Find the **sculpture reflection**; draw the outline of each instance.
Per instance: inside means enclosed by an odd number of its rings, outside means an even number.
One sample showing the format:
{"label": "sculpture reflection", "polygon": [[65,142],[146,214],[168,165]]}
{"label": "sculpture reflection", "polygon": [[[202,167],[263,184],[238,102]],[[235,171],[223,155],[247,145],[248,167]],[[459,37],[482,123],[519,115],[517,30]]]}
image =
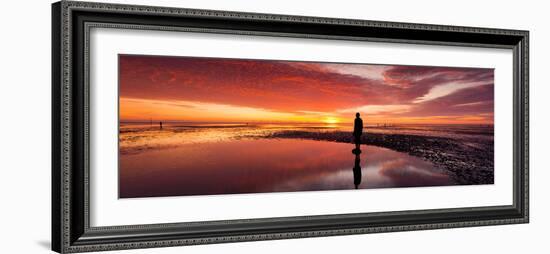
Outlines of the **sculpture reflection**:
{"label": "sculpture reflection", "polygon": [[354,181],[355,189],[358,189],[359,184],[360,185],[362,178],[362,173],[360,163],[360,158],[361,150],[358,148],[356,148],[351,152],[355,154],[355,160],[353,170]]}
{"label": "sculpture reflection", "polygon": [[352,150],[352,153],[355,154],[355,158],[353,170],[354,180],[355,189],[357,189],[361,182],[362,178],[362,173],[360,164],[360,160],[361,148],[360,150],[361,139],[363,127],[363,122],[361,118],[360,119],[360,114],[361,113],[357,112],[356,117],[354,121],[353,139],[355,144],[355,149]]}

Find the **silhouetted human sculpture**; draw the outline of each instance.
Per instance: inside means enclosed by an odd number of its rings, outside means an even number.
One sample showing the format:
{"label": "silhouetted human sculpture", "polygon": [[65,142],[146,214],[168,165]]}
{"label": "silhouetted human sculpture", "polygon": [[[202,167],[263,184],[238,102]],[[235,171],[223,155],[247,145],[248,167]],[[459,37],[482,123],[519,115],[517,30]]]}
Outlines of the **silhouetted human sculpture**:
{"label": "silhouetted human sculpture", "polygon": [[353,170],[354,181],[355,189],[358,189],[358,187],[361,182],[362,178],[362,174],[360,162],[360,158],[361,150],[358,148],[354,149],[353,149],[352,153],[355,154],[355,160]]}
{"label": "silhouetted human sculpture", "polygon": [[159,123],[160,127],[161,130],[163,128],[163,124],[161,120]]}
{"label": "silhouetted human sculpture", "polygon": [[353,129],[354,142],[357,146],[358,145],[361,143],[361,138],[363,127],[363,122],[361,118],[359,113],[356,113],[356,117],[354,121],[354,131]]}

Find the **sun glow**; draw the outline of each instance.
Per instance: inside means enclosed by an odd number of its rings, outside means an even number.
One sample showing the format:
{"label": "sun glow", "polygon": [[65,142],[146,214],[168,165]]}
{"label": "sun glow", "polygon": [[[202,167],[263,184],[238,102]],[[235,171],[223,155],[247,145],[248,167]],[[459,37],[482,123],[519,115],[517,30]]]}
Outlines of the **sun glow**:
{"label": "sun glow", "polygon": [[336,124],[341,122],[340,119],[339,119],[335,117],[325,117],[322,121],[323,123],[332,124]]}

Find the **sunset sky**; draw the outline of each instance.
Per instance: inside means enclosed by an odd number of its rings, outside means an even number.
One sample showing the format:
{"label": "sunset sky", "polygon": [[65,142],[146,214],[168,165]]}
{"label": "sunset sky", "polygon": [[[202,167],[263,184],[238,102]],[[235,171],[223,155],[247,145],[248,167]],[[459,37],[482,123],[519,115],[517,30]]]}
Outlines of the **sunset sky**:
{"label": "sunset sky", "polygon": [[120,121],[142,121],[151,119],[165,121],[236,122],[266,122],[343,123],[352,122],[356,112],[360,112],[365,122],[370,124],[383,123],[465,124],[492,124],[494,105],[494,69],[353,64],[232,59],[185,57],[119,55]]}

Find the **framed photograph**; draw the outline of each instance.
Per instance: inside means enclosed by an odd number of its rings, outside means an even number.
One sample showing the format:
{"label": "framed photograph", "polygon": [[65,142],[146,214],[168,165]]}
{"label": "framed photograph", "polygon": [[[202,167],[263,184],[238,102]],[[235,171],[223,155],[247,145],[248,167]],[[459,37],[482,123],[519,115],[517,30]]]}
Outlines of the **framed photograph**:
{"label": "framed photograph", "polygon": [[52,250],[64,253],[231,242],[523,223],[529,222],[528,149],[528,31],[218,11],[130,5],[61,1],[52,5]]}

